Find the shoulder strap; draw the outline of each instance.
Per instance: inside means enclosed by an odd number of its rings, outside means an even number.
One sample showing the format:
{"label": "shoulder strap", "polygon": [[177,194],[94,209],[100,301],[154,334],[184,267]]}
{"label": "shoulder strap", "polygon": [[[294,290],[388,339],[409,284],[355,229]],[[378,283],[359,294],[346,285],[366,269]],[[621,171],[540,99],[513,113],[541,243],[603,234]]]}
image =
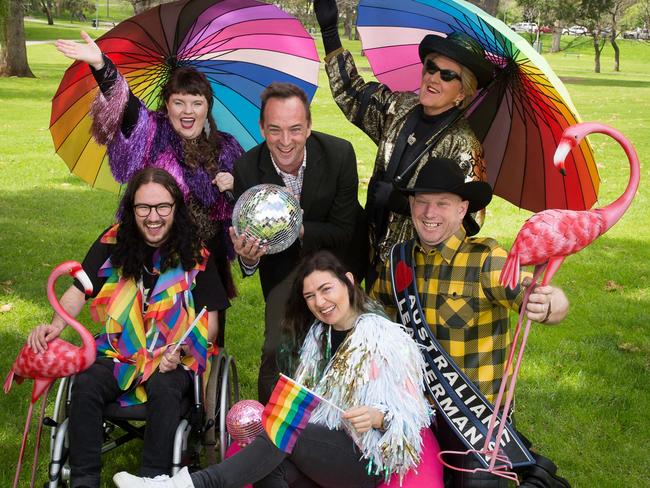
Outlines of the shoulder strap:
{"label": "shoulder strap", "polygon": [[[421,306],[417,284],[413,255],[414,239],[403,243],[397,244],[392,248],[390,256],[390,268],[393,293],[400,319],[404,326],[411,330],[412,336],[421,347],[425,363],[425,386],[431,398],[435,401],[438,411],[463,443],[473,452],[484,468],[488,468],[490,460],[480,453],[494,442],[494,437],[486,442],[489,421],[493,411],[493,406],[481,393],[477,386],[466,376],[440,344],[426,322],[424,312]],[[511,425],[507,423],[502,440],[502,448],[514,468],[533,464],[533,458],[517,435]]]}

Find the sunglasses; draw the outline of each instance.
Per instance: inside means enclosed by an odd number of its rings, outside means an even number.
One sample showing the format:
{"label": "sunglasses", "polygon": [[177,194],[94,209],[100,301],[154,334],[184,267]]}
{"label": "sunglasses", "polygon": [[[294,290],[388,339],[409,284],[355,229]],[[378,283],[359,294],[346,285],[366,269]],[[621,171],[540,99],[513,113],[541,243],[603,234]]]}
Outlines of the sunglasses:
{"label": "sunglasses", "polygon": [[456,79],[461,81],[461,76],[456,72],[452,70],[446,69],[441,69],[435,62],[430,59],[427,59],[424,66],[427,73],[433,76],[436,72],[440,72],[440,79],[446,82],[450,82]]}

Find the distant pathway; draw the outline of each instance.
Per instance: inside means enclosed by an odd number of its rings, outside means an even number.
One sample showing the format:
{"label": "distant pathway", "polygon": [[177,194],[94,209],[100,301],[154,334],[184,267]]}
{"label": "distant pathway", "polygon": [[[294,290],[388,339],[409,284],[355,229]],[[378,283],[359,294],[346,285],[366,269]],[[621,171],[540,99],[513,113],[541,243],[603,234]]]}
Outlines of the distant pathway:
{"label": "distant pathway", "polygon": [[[86,22],[68,23],[63,22],[56,20],[53,26],[73,28],[86,28],[89,30],[108,30],[115,26],[114,25],[113,22],[108,22],[100,20],[98,28],[93,28],[91,24],[92,18]],[[26,21],[37,23],[47,24],[47,20],[27,16],[23,18]]]}
{"label": "distant pathway", "polygon": [[[53,27],[57,27],[78,28],[82,29],[86,26],[88,31],[108,31],[113,27],[112,23],[106,23],[100,22],[100,28],[94,28],[90,25],[87,26],[83,23],[64,23],[59,21],[55,21]],[[25,45],[53,44],[57,41],[54,40],[28,40]],[[27,16],[23,18],[27,21],[35,23],[47,24],[47,20],[43,19],[35,18]],[[78,39],[69,39],[78,42],[82,42]]]}

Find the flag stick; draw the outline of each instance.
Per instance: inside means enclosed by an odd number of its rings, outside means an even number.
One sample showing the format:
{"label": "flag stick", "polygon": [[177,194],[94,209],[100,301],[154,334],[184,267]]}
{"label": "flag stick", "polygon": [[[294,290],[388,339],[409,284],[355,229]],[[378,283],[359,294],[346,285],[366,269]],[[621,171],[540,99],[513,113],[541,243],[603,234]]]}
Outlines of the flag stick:
{"label": "flag stick", "polygon": [[175,353],[190,333],[207,310],[205,305],[195,318],[186,331],[176,344],[172,350],[172,354]]}
{"label": "flag stick", "polygon": [[290,381],[304,389],[317,398],[322,401],[326,403],[337,410],[341,413],[344,413],[344,410],[328,400],[320,396],[310,389],[301,384],[285,375],[281,373],[280,372],[280,376],[284,377],[285,379]]}

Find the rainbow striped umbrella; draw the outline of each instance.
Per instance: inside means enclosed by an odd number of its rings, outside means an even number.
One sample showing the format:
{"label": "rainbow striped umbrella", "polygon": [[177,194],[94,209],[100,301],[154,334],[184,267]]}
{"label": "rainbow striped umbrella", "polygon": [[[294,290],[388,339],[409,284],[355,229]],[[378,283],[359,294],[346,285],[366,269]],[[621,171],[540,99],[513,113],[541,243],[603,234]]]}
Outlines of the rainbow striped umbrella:
{"label": "rainbow striped umbrella", "polygon": [[[97,43],[125,77],[133,93],[153,109],[158,108],[160,91],[175,66],[193,66],[207,75],[215,95],[212,112],[219,128],[234,135],[244,148],[248,149],[262,140],[258,124],[261,91],[272,81],[291,82],[301,87],[311,99],[317,89],[319,61],[314,41],[298,20],[274,6],[254,0],[184,0],[160,5],[124,21],[98,39]],[[88,110],[98,88],[87,64],[76,61],[68,68],[53,99],[50,128],[56,151],[73,172],[92,185],[103,189],[116,190],[120,187],[111,175],[104,146],[97,145],[91,137]]]}
{"label": "rainbow striped umbrella", "polygon": [[552,157],[564,129],[580,121],[567,90],[545,60],[521,37],[500,21],[471,4],[458,0],[360,0],[357,24],[365,53],[378,80],[394,90],[417,91],[420,85],[422,65],[417,50],[419,43],[426,34],[446,35],[455,31],[461,31],[476,39],[483,47],[487,57],[495,66],[495,80],[477,95],[478,99],[465,114],[484,147],[489,181],[496,194],[521,207],[536,212],[549,208],[582,210],[590,208],[596,201],[599,184],[599,177],[590,145],[584,141],[572,155],[564,178],[553,169]]}

